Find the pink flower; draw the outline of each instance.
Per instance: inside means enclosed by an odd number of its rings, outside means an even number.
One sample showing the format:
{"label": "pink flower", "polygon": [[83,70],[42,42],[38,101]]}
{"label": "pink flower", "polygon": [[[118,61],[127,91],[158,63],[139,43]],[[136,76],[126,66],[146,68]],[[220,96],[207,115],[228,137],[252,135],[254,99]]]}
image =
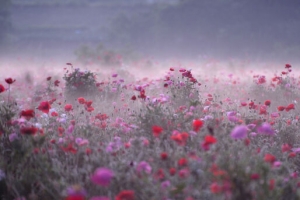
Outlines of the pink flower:
{"label": "pink flower", "polygon": [[267,123],[263,123],[259,128],[258,126],[257,132],[261,134],[272,135],[274,135],[274,131],[271,126],[271,125]]}
{"label": "pink flower", "polygon": [[273,163],[273,167],[276,168],[280,167],[281,166],[281,162],[280,161],[276,161]]}
{"label": "pink flower", "polygon": [[245,139],[243,138],[247,137],[248,127],[244,125],[239,125],[241,126],[237,126],[232,130],[231,135],[231,137],[234,139]]}
{"label": "pink flower", "polygon": [[113,171],[109,170],[111,169],[103,168],[98,168],[91,177],[91,181],[96,184],[102,186],[108,186],[110,184],[111,180],[112,179],[114,175]]}
{"label": "pink flower", "polygon": [[141,161],[138,165],[136,169],[138,173],[139,172],[145,171],[147,174],[150,174],[152,170],[151,166],[145,161]]}

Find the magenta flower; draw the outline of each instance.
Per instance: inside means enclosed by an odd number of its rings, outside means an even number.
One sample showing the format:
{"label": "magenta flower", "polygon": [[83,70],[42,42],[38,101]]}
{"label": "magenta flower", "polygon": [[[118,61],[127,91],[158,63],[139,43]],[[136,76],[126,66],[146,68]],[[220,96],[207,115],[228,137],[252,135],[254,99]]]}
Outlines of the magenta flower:
{"label": "magenta flower", "polygon": [[261,134],[272,135],[274,135],[274,131],[271,126],[271,125],[267,123],[263,123],[259,128],[258,126],[257,132]]}
{"label": "magenta flower", "polygon": [[141,161],[136,168],[137,172],[141,172],[143,171],[147,173],[148,174],[150,174],[152,170],[151,166],[145,161]]}
{"label": "magenta flower", "polygon": [[248,127],[244,125],[239,125],[241,126],[237,126],[232,130],[231,135],[231,137],[234,139],[243,139],[247,137]]}
{"label": "magenta flower", "polygon": [[114,175],[113,171],[109,170],[111,169],[103,168],[98,168],[91,177],[91,181],[96,184],[102,186],[108,186],[110,184],[111,180],[112,179]]}

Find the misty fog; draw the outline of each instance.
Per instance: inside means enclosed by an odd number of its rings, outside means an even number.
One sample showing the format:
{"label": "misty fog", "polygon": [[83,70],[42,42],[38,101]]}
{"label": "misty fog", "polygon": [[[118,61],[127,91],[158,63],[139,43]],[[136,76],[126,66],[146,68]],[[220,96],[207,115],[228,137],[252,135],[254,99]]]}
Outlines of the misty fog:
{"label": "misty fog", "polygon": [[299,61],[300,49],[299,28],[300,30],[300,1],[294,0],[250,0],[150,0],[66,0],[62,1],[56,0],[0,0],[0,7],[0,57],[2,61],[2,67],[15,64],[26,66],[25,62],[60,63],[76,61],[84,65],[96,63],[109,53],[122,56],[122,60],[146,59],[149,65],[153,65],[156,61],[173,60],[205,61],[210,60],[226,61],[231,60],[240,60],[250,62],[257,62],[283,63],[288,62],[295,63]]}

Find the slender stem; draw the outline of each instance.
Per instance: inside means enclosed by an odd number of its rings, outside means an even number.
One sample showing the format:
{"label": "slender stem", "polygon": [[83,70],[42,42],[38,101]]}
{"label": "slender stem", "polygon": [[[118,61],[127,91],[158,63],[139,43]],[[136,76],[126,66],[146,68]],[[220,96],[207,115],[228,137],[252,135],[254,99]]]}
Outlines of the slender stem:
{"label": "slender stem", "polygon": [[9,104],[10,94],[10,83],[9,86],[8,91],[9,89],[8,94],[8,102]]}

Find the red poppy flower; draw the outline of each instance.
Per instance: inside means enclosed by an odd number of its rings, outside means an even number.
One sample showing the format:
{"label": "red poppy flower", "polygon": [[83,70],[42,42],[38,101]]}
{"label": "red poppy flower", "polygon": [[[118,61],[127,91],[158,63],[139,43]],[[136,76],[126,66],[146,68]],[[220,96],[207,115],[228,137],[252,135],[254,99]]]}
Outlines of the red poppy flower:
{"label": "red poppy flower", "polygon": [[222,187],[217,183],[215,182],[211,184],[210,187],[211,192],[215,194],[222,192]]}
{"label": "red poppy flower", "polygon": [[60,82],[59,80],[55,80],[54,83],[54,85],[58,87]]}
{"label": "red poppy flower", "polygon": [[35,127],[34,126],[30,127],[24,127],[20,129],[20,132],[25,135],[33,135],[39,130]]}
{"label": "red poppy flower", "polygon": [[291,150],[293,148],[288,144],[282,144],[281,148],[282,152],[287,152]]}
{"label": "red poppy flower", "polygon": [[157,169],[159,170],[154,174],[154,179],[158,180],[162,180],[166,177],[165,176],[164,170],[160,168],[161,169]]}
{"label": "red poppy flower", "polygon": [[5,78],[5,82],[8,84],[11,84],[15,82],[16,80],[11,78],[7,78],[6,80]]}
{"label": "red poppy flower", "polygon": [[43,101],[45,102],[41,102],[38,108],[36,108],[43,112],[48,114],[51,107],[48,101]]}
{"label": "red poppy flower", "polygon": [[60,134],[61,136],[64,132],[66,130],[62,127],[58,127],[59,136]]}
{"label": "red poppy flower", "polygon": [[53,117],[57,117],[58,115],[58,113],[54,111],[55,112],[51,112],[51,116]]}
{"label": "red poppy flower", "polygon": [[134,100],[132,101],[136,100],[136,96],[134,94],[131,98],[131,100]]}
{"label": "red poppy flower", "polygon": [[215,137],[214,139],[214,137],[210,135],[206,135],[204,141],[202,143],[202,147],[204,150],[208,150],[210,149],[210,145],[216,143],[217,141]]}
{"label": "red poppy flower", "polygon": [[84,99],[86,98],[80,97],[77,99],[79,104],[85,104],[86,100]]}
{"label": "red poppy flower", "polygon": [[94,108],[92,107],[86,107],[86,111],[89,112],[95,111],[94,110]]}
{"label": "red poppy flower", "polygon": [[159,137],[161,133],[163,130],[160,126],[152,126],[152,132],[155,137]]}
{"label": "red poppy flower", "polygon": [[201,128],[203,125],[203,121],[199,120],[194,120],[193,123],[193,130],[196,132],[198,132]]}
{"label": "red poppy flower", "polygon": [[270,180],[269,181],[269,190],[273,190],[275,187],[275,181],[276,180],[272,179]]}
{"label": "red poppy flower", "polygon": [[103,121],[109,118],[106,114],[98,114],[94,117],[97,119],[101,121]]}
{"label": "red poppy flower", "polygon": [[72,110],[73,108],[71,104],[66,104],[65,107],[65,111],[68,112]]}
{"label": "red poppy flower", "polygon": [[170,175],[173,176],[176,174],[176,169],[174,168],[170,168],[169,171]]}
{"label": "red poppy flower", "polygon": [[241,102],[241,106],[247,106],[247,103],[245,102]]}
{"label": "red poppy flower", "polygon": [[94,102],[92,101],[86,101],[85,104],[87,107],[91,107],[92,103]]}
{"label": "red poppy flower", "polygon": [[294,104],[289,104],[285,109],[286,111],[290,111],[291,109],[295,109]]}
{"label": "red poppy flower", "polygon": [[271,105],[271,101],[270,100],[266,100],[264,104],[267,106],[270,106]]}
{"label": "red poppy flower", "polygon": [[85,200],[85,197],[81,195],[71,195],[67,197],[66,196],[65,200]]}
{"label": "red poppy flower", "polygon": [[74,154],[78,153],[77,152],[77,148],[76,150],[70,142],[67,147],[62,147],[62,150],[65,152],[70,152]]}
{"label": "red poppy flower", "polygon": [[20,117],[24,117],[29,120],[35,116],[35,114],[34,110],[30,110],[32,109],[28,110],[24,110],[22,112],[21,110]]}
{"label": "red poppy flower", "polygon": [[264,158],[264,161],[267,162],[271,163],[271,164],[275,162],[276,161],[276,157],[271,154],[266,154]]}
{"label": "red poppy flower", "polygon": [[176,141],[178,145],[183,146],[185,145],[187,140],[189,136],[189,134],[184,132],[185,133],[178,133],[174,135],[171,136],[171,139],[175,141],[175,143]]}
{"label": "red poppy flower", "polygon": [[140,95],[137,97],[144,99],[145,100],[146,99],[145,90],[143,88],[140,92]]}
{"label": "red poppy flower", "polygon": [[291,158],[296,157],[296,153],[295,152],[291,152],[291,154],[290,152],[288,157]]}
{"label": "red poppy flower", "polygon": [[285,109],[285,107],[283,106],[278,106],[277,109],[279,111],[284,111]]}
{"label": "red poppy flower", "polygon": [[189,163],[188,162],[186,158],[182,158],[178,160],[178,166],[185,166]]}
{"label": "red poppy flower", "polygon": [[217,142],[216,138],[210,135],[206,135],[205,138],[205,143],[211,145],[209,144],[213,144]]}
{"label": "red poppy flower", "polygon": [[290,68],[293,67],[289,64],[286,64],[285,67],[286,68]]}
{"label": "red poppy flower", "polygon": [[4,92],[6,90],[2,84],[0,84],[0,93]]}
{"label": "red poppy flower", "polygon": [[250,178],[252,179],[250,180],[258,180],[260,177],[260,175],[255,173],[256,174],[251,174]]}
{"label": "red poppy flower", "polygon": [[124,190],[120,192],[115,198],[115,200],[133,200],[135,199],[134,192],[135,191],[129,190]]}
{"label": "red poppy flower", "polygon": [[166,152],[162,152],[160,156],[162,160],[166,160],[168,158],[168,154]]}

